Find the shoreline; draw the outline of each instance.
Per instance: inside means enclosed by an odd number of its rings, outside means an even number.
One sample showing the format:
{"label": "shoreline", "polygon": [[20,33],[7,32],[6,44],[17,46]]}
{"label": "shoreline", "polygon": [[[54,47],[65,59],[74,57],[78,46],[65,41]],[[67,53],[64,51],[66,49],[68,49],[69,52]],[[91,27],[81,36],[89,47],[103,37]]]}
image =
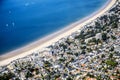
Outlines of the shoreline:
{"label": "shoreline", "polygon": [[111,8],[116,1],[117,0],[108,0],[103,6],[96,11],[91,14],[88,16],[82,19],[81,19],[78,21],[70,25],[69,25],[62,29],[56,32],[45,37],[30,44],[29,44],[26,46],[13,51],[2,55],[0,55],[0,66],[3,65],[9,64],[10,62],[19,58],[21,58],[31,54],[34,52],[42,50],[42,49],[51,45],[56,42],[62,38],[66,37],[77,31],[82,28],[87,24],[95,20],[96,20],[97,17],[101,16],[107,11]]}

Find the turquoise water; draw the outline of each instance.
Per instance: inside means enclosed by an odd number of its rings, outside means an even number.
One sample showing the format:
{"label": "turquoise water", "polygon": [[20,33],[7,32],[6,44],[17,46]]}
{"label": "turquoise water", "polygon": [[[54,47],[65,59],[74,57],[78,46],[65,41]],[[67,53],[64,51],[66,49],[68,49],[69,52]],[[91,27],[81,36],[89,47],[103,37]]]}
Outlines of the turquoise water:
{"label": "turquoise water", "polygon": [[80,19],[89,15],[95,11],[108,1],[106,0],[0,0],[0,54],[3,54],[7,52],[11,51],[28,44],[34,41],[60,29],[67,25],[72,23]]}

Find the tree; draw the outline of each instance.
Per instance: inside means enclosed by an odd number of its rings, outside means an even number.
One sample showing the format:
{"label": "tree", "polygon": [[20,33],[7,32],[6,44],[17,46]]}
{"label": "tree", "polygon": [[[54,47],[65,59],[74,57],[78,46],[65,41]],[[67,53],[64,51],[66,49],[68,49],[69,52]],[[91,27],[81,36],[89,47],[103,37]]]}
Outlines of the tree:
{"label": "tree", "polygon": [[66,52],[68,53],[66,54],[73,55],[73,53],[71,52]]}
{"label": "tree", "polygon": [[110,51],[114,51],[114,47],[115,46],[111,47]]}
{"label": "tree", "polygon": [[27,78],[34,76],[33,75],[29,70],[25,76]]}
{"label": "tree", "polygon": [[87,76],[91,77],[89,78],[94,78],[95,76],[89,73],[87,73]]}
{"label": "tree", "polygon": [[96,77],[97,80],[101,80],[102,79],[101,75],[100,75]]}
{"label": "tree", "polygon": [[67,47],[66,45],[62,43],[63,44],[58,45],[61,47],[63,47],[64,51]]}
{"label": "tree", "polygon": [[118,63],[116,61],[112,60],[107,60],[106,63],[108,65],[112,67],[118,66],[117,65]]}
{"label": "tree", "polygon": [[118,28],[118,26],[116,22],[112,23],[112,28]]}
{"label": "tree", "polygon": [[103,54],[100,56],[103,58],[105,58],[105,55]]}
{"label": "tree", "polygon": [[111,53],[110,52],[109,58],[113,58],[113,54]]}
{"label": "tree", "polygon": [[70,76],[65,80],[73,80]]}
{"label": "tree", "polygon": [[75,55],[76,57],[80,54],[76,52],[74,55]]}
{"label": "tree", "polygon": [[86,54],[85,50],[82,50],[81,54]]}
{"label": "tree", "polygon": [[55,77],[55,80],[60,77],[60,74],[57,74],[53,77]]}
{"label": "tree", "polygon": [[49,67],[53,65],[49,62],[49,61],[45,61],[44,64],[45,67]]}
{"label": "tree", "polygon": [[14,77],[15,77],[14,73],[10,72],[6,73],[2,74],[4,75],[0,75],[0,80],[8,80],[13,78]]}
{"label": "tree", "polygon": [[106,41],[108,37],[107,38],[107,33],[102,33],[102,40],[105,41]]}
{"label": "tree", "polygon": [[112,35],[111,36],[111,37],[114,41],[116,38],[116,37]]}
{"label": "tree", "polygon": [[67,60],[64,58],[60,58],[59,61],[61,62],[65,62]]}
{"label": "tree", "polygon": [[86,46],[81,46],[81,49],[86,49]]}
{"label": "tree", "polygon": [[89,52],[92,52],[92,49],[91,48],[87,48],[88,53]]}

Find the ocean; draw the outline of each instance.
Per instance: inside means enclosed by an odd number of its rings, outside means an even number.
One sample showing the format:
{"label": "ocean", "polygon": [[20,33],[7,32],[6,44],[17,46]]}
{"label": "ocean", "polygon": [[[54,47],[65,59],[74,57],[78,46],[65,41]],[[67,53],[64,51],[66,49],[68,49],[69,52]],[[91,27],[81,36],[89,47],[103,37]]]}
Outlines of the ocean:
{"label": "ocean", "polygon": [[61,29],[68,25],[77,21],[91,14],[97,10],[105,4],[108,0],[0,0],[0,54],[3,54],[16,49],[22,47],[43,37]]}

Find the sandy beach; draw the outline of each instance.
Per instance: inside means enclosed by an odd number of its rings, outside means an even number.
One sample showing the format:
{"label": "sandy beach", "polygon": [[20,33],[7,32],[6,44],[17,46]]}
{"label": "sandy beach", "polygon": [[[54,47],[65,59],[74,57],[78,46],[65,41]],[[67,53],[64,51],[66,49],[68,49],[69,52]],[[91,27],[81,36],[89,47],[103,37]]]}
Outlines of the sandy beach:
{"label": "sandy beach", "polygon": [[117,0],[107,0],[109,1],[98,10],[89,16],[82,19],[81,20],[69,25],[62,29],[56,32],[45,37],[30,44],[26,46],[13,51],[0,56],[0,66],[2,66],[10,63],[10,62],[19,58],[21,58],[31,54],[34,52],[40,51],[44,49],[46,47],[47,47],[52,44],[56,42],[62,38],[63,38],[70,35],[74,32],[85,26],[87,24],[93,21],[100,16],[101,16],[113,6],[116,1]]}

